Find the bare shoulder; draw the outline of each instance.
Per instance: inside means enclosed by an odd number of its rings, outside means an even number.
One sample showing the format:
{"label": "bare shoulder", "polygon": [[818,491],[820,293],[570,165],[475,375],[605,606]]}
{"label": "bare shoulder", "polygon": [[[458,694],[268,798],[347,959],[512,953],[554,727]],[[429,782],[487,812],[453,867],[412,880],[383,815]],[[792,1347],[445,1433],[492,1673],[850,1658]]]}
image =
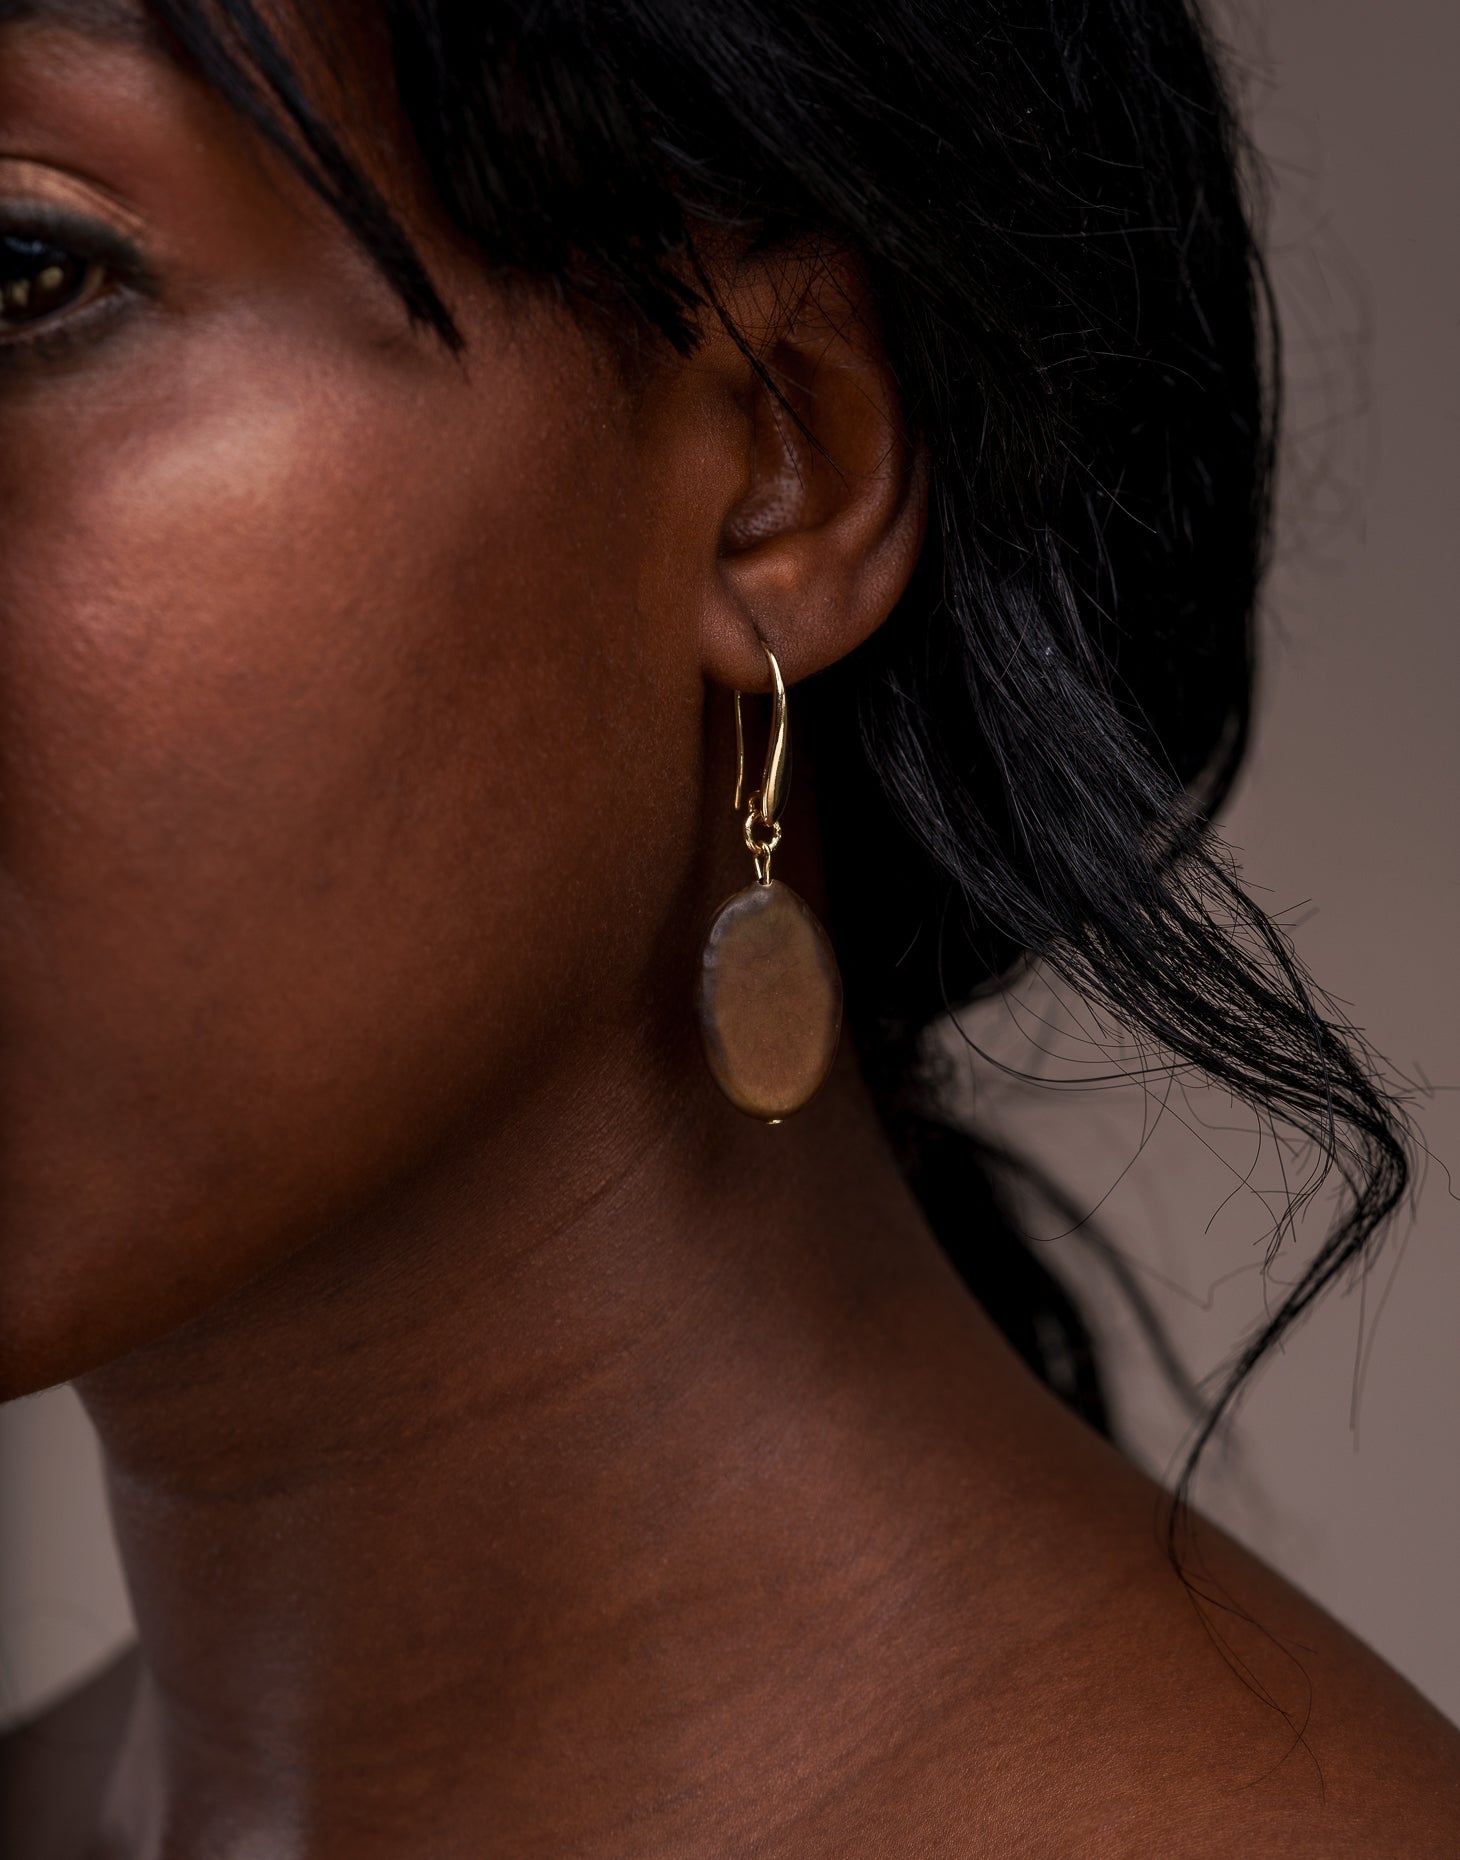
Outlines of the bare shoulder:
{"label": "bare shoulder", "polygon": [[102,1792],[119,1745],[138,1674],[138,1650],[132,1646],[39,1715],[0,1735],[0,1853],[8,1860],[78,1860],[95,1827]]}
{"label": "bare shoulder", "polygon": [[[1198,1860],[1236,1854],[1304,1860],[1460,1860],[1460,1732],[1388,1663],[1311,1599],[1211,1523],[1202,1522],[1193,1536],[1188,1592],[1157,1552],[1162,1589],[1131,1599],[1130,1692],[1144,1680],[1147,1703],[1108,1706],[1117,1734],[1149,1751],[1143,1769],[1162,1825],[1186,1831],[1164,1851]],[[1131,1854],[1107,1795],[1101,1837],[1087,1850],[1094,1856]],[[1118,1667],[1105,1684],[1125,1692]]]}
{"label": "bare shoulder", "polygon": [[1034,1859],[1133,1860],[1156,1854],[1190,1860],[1460,1860],[1460,1731],[1381,1657],[1307,1596],[1209,1521],[1195,1519],[1186,1566],[1194,1594],[1173,1573],[1156,1527],[1157,1488],[1138,1475],[1139,1487],[1122,1480],[1125,1498],[1098,1515],[1074,1551],[1067,1602],[1052,1599],[994,1780],[1005,1817],[992,1851]]}

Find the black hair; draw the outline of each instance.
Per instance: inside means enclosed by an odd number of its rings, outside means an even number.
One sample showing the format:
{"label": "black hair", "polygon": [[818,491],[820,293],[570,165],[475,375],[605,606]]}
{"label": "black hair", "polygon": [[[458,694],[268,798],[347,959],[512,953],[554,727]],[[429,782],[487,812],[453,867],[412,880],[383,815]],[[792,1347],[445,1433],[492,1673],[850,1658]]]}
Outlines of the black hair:
{"label": "black hair", "polygon": [[[1261,251],[1257,180],[1208,28],[1187,0],[427,0],[376,0],[401,104],[441,207],[504,287],[542,290],[616,334],[624,352],[691,351],[716,302],[701,254],[706,232],[755,253],[799,243],[852,253],[865,272],[910,434],[929,461],[931,506],[927,543],[904,599],[871,641],[807,684],[800,713],[818,773],[834,936],[844,972],[849,1032],[910,1181],[966,1280],[1032,1367],[1103,1432],[1110,1423],[1089,1325],[1020,1235],[987,1148],[946,1116],[926,1033],[943,1016],[1037,959],[1159,1047],[1309,1140],[1346,1189],[1339,1215],[1297,1283],[1239,1351],[1194,1434],[1169,1519],[1170,1552],[1198,1458],[1257,1362],[1349,1264],[1362,1264],[1407,1184],[1407,1122],[1363,1044],[1307,979],[1286,938],[1244,891],[1210,826],[1242,757],[1251,713],[1254,608],[1268,545],[1279,397],[1279,336]],[[300,170],[387,275],[412,319],[459,352],[461,332],[413,244],[311,94],[254,0],[149,0],[186,55]],[[320,34],[329,26],[300,0],[292,12]]]}

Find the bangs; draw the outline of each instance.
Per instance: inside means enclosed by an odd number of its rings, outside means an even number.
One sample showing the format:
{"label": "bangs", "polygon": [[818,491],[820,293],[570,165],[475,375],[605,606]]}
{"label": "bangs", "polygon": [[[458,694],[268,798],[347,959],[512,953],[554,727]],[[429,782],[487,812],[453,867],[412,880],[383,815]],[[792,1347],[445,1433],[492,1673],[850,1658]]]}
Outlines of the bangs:
{"label": "bangs", "polygon": [[[421,255],[350,142],[362,141],[389,161],[379,120],[372,123],[362,40],[375,38],[398,119],[428,173],[437,206],[474,247],[486,271],[505,287],[528,280],[551,289],[574,309],[607,314],[623,335],[625,320],[654,330],[682,355],[696,346],[695,319],[710,299],[690,278],[700,268],[680,204],[640,125],[614,103],[591,30],[576,34],[531,23],[548,9],[527,9],[526,21],[513,21],[511,7],[481,8],[492,16],[468,21],[460,8],[448,30],[437,16],[453,11],[404,0],[359,1],[346,45],[333,9],[314,0],[289,0],[287,19],[248,0],[147,0],[148,10],[189,66],[275,148],[333,213],[394,289],[413,324],[431,329],[454,354],[465,347],[459,327]],[[723,201],[705,199],[705,216],[723,225],[735,219]],[[318,72],[335,95],[325,107],[304,71]]]}

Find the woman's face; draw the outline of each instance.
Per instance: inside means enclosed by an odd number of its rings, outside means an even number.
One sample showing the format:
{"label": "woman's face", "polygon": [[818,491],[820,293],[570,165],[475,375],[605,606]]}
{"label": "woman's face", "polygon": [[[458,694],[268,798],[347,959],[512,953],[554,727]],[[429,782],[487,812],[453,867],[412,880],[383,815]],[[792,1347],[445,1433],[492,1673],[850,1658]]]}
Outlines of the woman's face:
{"label": "woman's face", "polygon": [[396,198],[469,339],[466,372],[432,336],[410,332],[401,306],[333,219],[220,101],[153,50],[36,20],[0,27],[0,229],[23,235],[43,210],[135,246],[156,294],[113,287],[46,322],[16,308],[0,325],[0,1396],[57,1382],[163,1332],[355,1209],[474,1120],[508,1119],[631,1000],[647,1006],[700,838],[705,677],[699,607],[714,573],[714,536],[695,527],[711,460],[693,372],[631,405],[600,352],[562,316],[537,309],[513,317],[417,202]]}

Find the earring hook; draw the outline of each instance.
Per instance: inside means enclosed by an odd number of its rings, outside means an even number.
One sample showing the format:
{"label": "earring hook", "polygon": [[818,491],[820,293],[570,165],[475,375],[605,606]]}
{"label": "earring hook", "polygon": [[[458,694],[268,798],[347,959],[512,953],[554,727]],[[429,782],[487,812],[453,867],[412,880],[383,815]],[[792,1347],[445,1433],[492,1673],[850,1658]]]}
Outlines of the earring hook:
{"label": "earring hook", "polygon": [[[769,739],[760,787],[748,798],[753,813],[765,825],[774,828],[784,808],[789,790],[791,767],[786,691],[778,662],[772,648],[761,638],[760,643],[770,666],[772,681],[772,708]],[[744,738],[741,707],[741,691],[734,692],[737,757],[737,777],[734,806],[739,812],[744,782]]]}

